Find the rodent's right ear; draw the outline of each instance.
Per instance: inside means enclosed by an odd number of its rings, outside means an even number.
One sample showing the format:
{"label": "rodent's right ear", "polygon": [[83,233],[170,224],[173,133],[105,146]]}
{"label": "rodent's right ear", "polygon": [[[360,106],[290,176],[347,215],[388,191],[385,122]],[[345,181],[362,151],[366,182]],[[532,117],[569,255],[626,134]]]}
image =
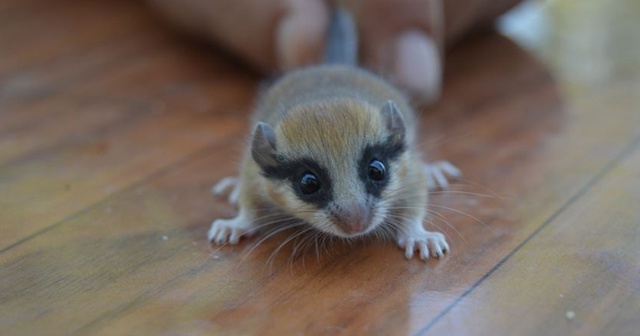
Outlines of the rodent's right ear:
{"label": "rodent's right ear", "polygon": [[387,128],[391,135],[392,142],[402,144],[400,143],[404,143],[405,135],[405,126],[404,119],[396,104],[392,100],[388,100],[381,109],[381,113],[386,123]]}
{"label": "rodent's right ear", "polygon": [[253,133],[252,139],[251,150],[252,157],[257,164],[263,169],[269,167],[273,167],[277,165],[276,156],[276,136],[274,130],[267,124],[263,122],[258,122]]}

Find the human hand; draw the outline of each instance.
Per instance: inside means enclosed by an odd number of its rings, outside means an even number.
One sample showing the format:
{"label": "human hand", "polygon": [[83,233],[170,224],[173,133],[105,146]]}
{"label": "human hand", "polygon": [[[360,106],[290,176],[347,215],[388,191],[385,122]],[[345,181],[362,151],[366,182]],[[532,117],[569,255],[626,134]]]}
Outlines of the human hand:
{"label": "human hand", "polygon": [[[361,64],[379,73],[410,93],[414,97],[426,102],[434,101],[439,96],[442,80],[444,43],[445,37],[445,19],[453,18],[454,26],[451,30],[457,33],[473,25],[474,20],[482,17],[487,18],[500,13],[519,0],[448,0],[448,7],[443,9],[443,0],[344,0],[339,3],[353,14],[358,29]],[[267,73],[295,68],[321,62],[330,14],[330,0],[148,0],[180,25],[216,41],[262,71]],[[464,11],[466,7],[475,7],[475,12]],[[481,10],[483,5],[491,10]]]}
{"label": "human hand", "polygon": [[[215,40],[264,72],[290,69],[320,62],[330,15],[330,6],[325,0],[209,0],[187,0],[178,2],[170,0],[148,0],[181,25]],[[431,100],[439,95],[441,80],[442,10],[440,0],[345,0],[342,5],[352,13],[358,27],[360,43],[360,56],[362,64],[383,75],[422,99]]]}

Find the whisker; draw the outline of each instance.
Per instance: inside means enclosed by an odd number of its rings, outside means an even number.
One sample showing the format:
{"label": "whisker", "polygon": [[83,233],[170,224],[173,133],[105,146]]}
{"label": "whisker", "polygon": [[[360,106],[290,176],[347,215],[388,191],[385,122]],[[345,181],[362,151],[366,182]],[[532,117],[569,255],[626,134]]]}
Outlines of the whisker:
{"label": "whisker", "polygon": [[454,212],[458,213],[473,219],[479,223],[490,229],[491,229],[494,234],[496,233],[495,229],[486,223],[476,217],[465,212],[460,210],[445,206],[433,204],[431,204],[431,206],[445,209]]}
{"label": "whisker", "polygon": [[[470,185],[478,187],[483,189],[491,194],[492,194],[498,198],[505,199],[510,199],[510,197],[506,197],[502,196],[498,193],[490,188],[480,183],[474,181],[470,179],[462,177],[458,177],[457,179],[456,177],[456,181],[469,183]],[[455,185],[457,184],[453,184],[451,185]]]}
{"label": "whisker", "polygon": [[265,241],[271,237],[279,233],[300,225],[296,220],[295,222],[293,222],[278,228],[265,234],[263,238],[262,238],[257,242],[252,247],[245,255],[241,260],[242,263],[258,246],[259,246]]}
{"label": "whisker", "polygon": [[[399,215],[390,215],[388,218],[393,220],[388,223],[397,225],[397,226],[401,225],[405,226],[406,221],[413,219],[405,216]],[[435,223],[427,219],[424,220],[428,223],[433,226],[447,237],[447,239],[451,240],[451,237],[449,237],[444,229]],[[462,239],[466,244],[466,240],[459,230],[446,221],[442,221],[453,229]],[[397,228],[398,231],[402,231],[402,228],[398,227]],[[397,224],[396,220],[400,220],[401,222]]]}
{"label": "whisker", "polygon": [[460,194],[478,197],[488,198],[505,199],[507,198],[495,195],[477,193],[473,192],[462,191],[452,190],[438,190],[436,191],[430,191],[429,193],[430,195],[447,194]]}
{"label": "whisker", "polygon": [[277,248],[273,251],[267,260],[266,264],[272,266],[273,259],[278,252],[289,242],[299,236],[311,230],[313,228],[309,228],[302,230],[299,232],[288,237],[285,241],[280,243]]}
{"label": "whisker", "polygon": [[437,219],[438,219],[449,227],[456,232],[461,239],[466,243],[466,240],[460,231],[448,221],[447,221],[443,215],[436,211],[431,209],[427,209],[428,213],[435,214]]}

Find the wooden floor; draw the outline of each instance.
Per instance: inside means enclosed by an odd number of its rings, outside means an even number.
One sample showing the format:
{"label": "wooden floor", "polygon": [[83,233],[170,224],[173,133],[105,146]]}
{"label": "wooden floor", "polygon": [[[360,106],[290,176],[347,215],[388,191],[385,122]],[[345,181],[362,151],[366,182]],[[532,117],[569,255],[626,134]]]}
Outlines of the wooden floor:
{"label": "wooden floor", "polygon": [[121,0],[0,0],[0,335],[366,334],[371,335],[638,335],[640,328],[640,9],[636,1],[551,1],[531,6],[521,19],[504,25],[504,31],[521,43],[492,32],[450,50],[443,96],[437,105],[422,109],[420,125],[423,151],[431,159],[449,159],[466,174],[449,191],[432,193],[433,223],[448,235],[452,252],[442,260],[405,260],[401,251],[390,242],[365,242],[351,246],[309,246],[293,256],[294,242],[277,249],[287,239],[281,235],[263,241],[258,237],[221,249],[208,245],[205,235],[213,218],[233,215],[233,208],[210,195],[210,187],[223,176],[234,175],[249,125],[248,118],[260,78],[220,52],[197,44],[171,31],[140,3]]}

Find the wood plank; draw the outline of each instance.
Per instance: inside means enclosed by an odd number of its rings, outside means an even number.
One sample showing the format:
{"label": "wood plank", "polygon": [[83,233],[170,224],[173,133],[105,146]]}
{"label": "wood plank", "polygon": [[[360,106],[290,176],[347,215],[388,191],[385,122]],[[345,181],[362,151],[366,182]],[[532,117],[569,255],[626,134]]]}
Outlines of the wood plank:
{"label": "wood plank", "polygon": [[[4,80],[9,75],[14,74],[19,75],[21,71],[39,65],[66,58],[109,40],[123,39],[130,33],[151,22],[151,17],[142,5],[135,6],[129,5],[121,1],[75,1],[71,3],[62,3],[42,12],[38,15],[33,16],[31,20],[18,20],[15,25],[0,29],[0,40],[3,45],[12,46],[1,50],[0,55],[0,78]],[[158,25],[158,30],[163,29]]]}
{"label": "wood plank", "polygon": [[[185,67],[172,66],[185,59],[190,59],[189,54],[174,53],[170,54],[162,53],[163,48],[157,47],[158,54],[151,55],[146,52],[134,58],[122,60],[123,66],[113,64],[111,68],[102,69],[90,79],[71,80],[56,86],[52,91],[46,87],[48,83],[43,83],[45,93],[31,87],[26,95],[30,96],[34,93],[41,97],[32,103],[9,103],[10,107],[5,108],[5,113],[0,115],[0,166],[18,158],[54,147],[63,142],[87,136],[101,129],[112,127],[132,118],[136,119],[142,117],[149,108],[164,109],[167,100],[177,95],[186,94],[195,98],[201,107],[211,105],[207,98],[200,98],[209,94],[195,88],[193,84],[202,80],[198,78],[214,71],[196,72],[193,66]],[[127,96],[111,97],[107,92],[115,93],[140,76],[151,79],[148,84],[125,90]],[[162,79],[153,82],[153,74],[166,67],[171,67],[175,71],[165,72]],[[217,92],[230,91],[225,89],[216,89],[214,96]],[[223,73],[216,70],[215,74],[222,77]],[[190,58],[196,64],[201,60]],[[112,68],[118,69],[115,75]],[[198,96],[195,90],[204,95]],[[203,63],[202,69],[208,69]]]}
{"label": "wood plank", "polygon": [[578,335],[634,335],[640,329],[640,267],[639,214],[636,210],[640,196],[640,138],[622,156],[619,164],[613,165],[596,184],[568,206],[560,215],[554,218],[494,272],[435,323],[424,330],[425,334],[439,335],[444,332],[458,335],[473,334],[502,334],[539,335],[542,329],[547,334]]}
{"label": "wood plank", "polygon": [[[178,91],[192,90],[199,81],[210,81],[211,75],[226,76],[233,67],[229,62],[225,62],[219,55],[195,53],[192,45],[182,44],[177,48],[174,40],[163,38],[156,34],[146,34],[121,41],[116,46],[107,42],[105,49],[101,48],[70,61],[31,70],[37,79],[26,85],[18,85],[14,87],[9,82],[4,88],[5,97],[0,97],[0,131],[7,132],[17,129],[23,129],[42,122],[43,119],[60,117],[60,113],[70,108],[70,102],[79,104],[106,103],[144,104],[165,94],[174,94]],[[228,81],[245,81],[249,78],[235,76]]]}
{"label": "wood plank", "polygon": [[[219,123],[213,133],[201,122],[190,130],[185,126],[196,120],[211,120],[209,126],[217,123],[210,111],[215,109],[246,110],[238,107],[238,102],[251,102],[254,93],[253,82],[236,75],[228,79],[229,63],[218,61],[214,67],[207,64],[220,58],[212,57],[177,47],[165,38],[159,45],[156,33],[143,32],[133,40],[123,40],[124,53],[95,54],[100,61],[96,63],[90,54],[87,67],[77,66],[78,72],[65,70],[74,66],[74,62],[64,61],[61,69],[45,67],[34,70],[40,75],[37,84],[24,88],[25,96],[15,92],[9,92],[10,102],[3,100],[0,122],[4,129],[0,137],[0,205],[12,210],[2,212],[0,219],[8,228],[0,238],[1,249],[51,225],[101,198],[142,178],[178,158],[201,149],[241,124],[231,118],[224,123]],[[213,74],[220,81],[205,88],[198,88],[196,83],[209,80]],[[117,179],[125,173],[126,178],[113,184],[100,179]],[[236,84],[222,88],[217,83],[225,82]],[[191,145],[185,145],[177,138],[188,139]],[[135,153],[145,153],[132,160],[129,156]],[[163,133],[183,126],[183,131]],[[139,46],[140,36],[145,36],[146,41]],[[34,210],[30,202],[36,202],[39,206]],[[99,69],[98,73],[91,74],[91,68]],[[105,48],[114,48],[109,41]],[[28,99],[24,104],[16,99]],[[32,103],[34,93],[38,99]],[[136,169],[140,164],[145,169]],[[70,166],[77,169],[64,169]]]}
{"label": "wood plank", "polygon": [[[0,118],[19,118],[20,113],[11,113],[17,110],[25,110],[24,103],[35,104],[41,103],[46,99],[53,99],[52,95],[59,94],[73,95],[76,87],[111,73],[116,69],[125,68],[130,68],[135,64],[139,64],[165,49],[169,40],[165,34],[151,34],[147,32],[131,32],[128,36],[109,41],[103,41],[100,45],[88,47],[70,56],[43,61],[22,70],[14,75],[10,74],[2,78],[0,85]],[[29,116],[22,116],[26,120]],[[0,125],[4,126],[4,121]]]}
{"label": "wood plank", "polygon": [[38,112],[38,119],[32,119],[25,124],[3,131],[0,135],[0,167],[16,161],[23,161],[40,153],[45,154],[61,144],[95,136],[95,133],[102,133],[107,129],[116,127],[148,115],[147,108],[132,104],[100,102],[72,102],[67,98],[62,105],[54,109],[48,100],[44,110],[32,109],[28,110]]}
{"label": "wood plank", "polygon": [[[0,192],[0,206],[4,209],[1,218],[5,232],[0,238],[0,246],[4,248],[63,219],[68,216],[172,163],[189,156],[244,128],[244,120],[229,118],[223,122],[208,110],[200,110],[180,100],[180,113],[176,113],[172,106],[149,106],[147,111],[136,109],[137,114],[144,114],[146,118],[128,118],[112,129],[67,144],[63,147],[14,164],[0,168],[0,178],[2,185]],[[35,209],[31,204],[39,204]]]}

